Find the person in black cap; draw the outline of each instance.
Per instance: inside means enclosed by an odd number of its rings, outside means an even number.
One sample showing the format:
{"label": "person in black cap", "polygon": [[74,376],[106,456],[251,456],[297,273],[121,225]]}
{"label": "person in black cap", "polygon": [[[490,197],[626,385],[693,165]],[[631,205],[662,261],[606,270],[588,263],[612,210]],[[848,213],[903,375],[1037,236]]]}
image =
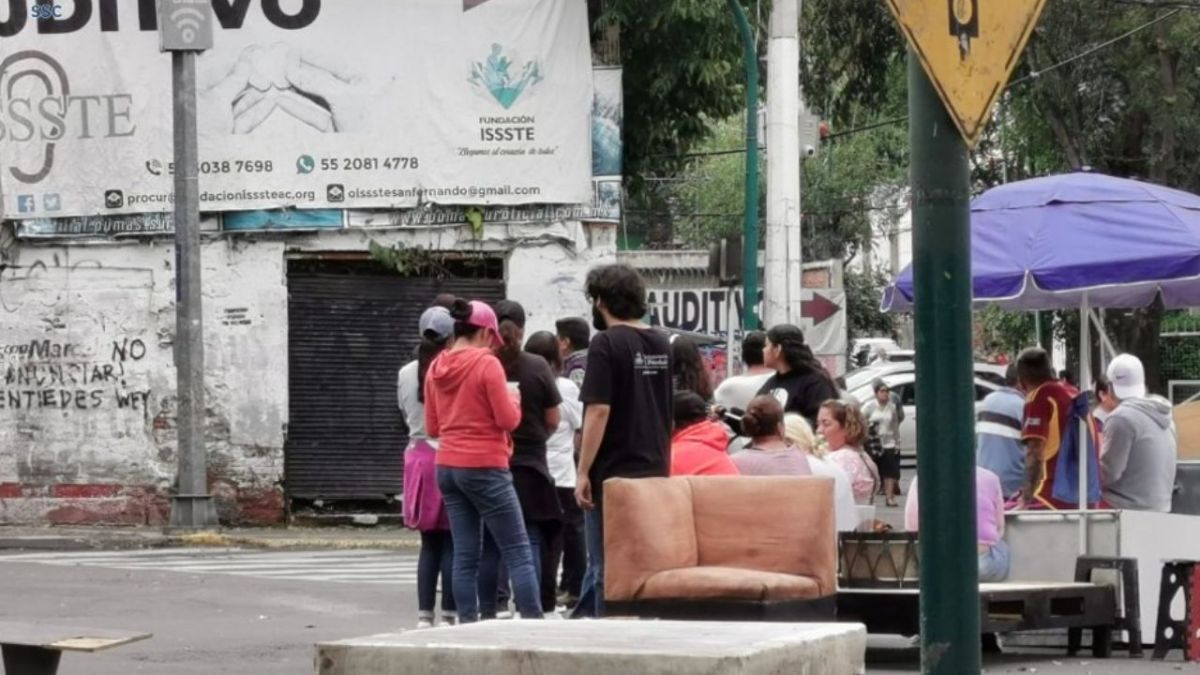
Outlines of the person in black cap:
{"label": "person in black cap", "polygon": [[[549,569],[550,549],[563,520],[555,483],[547,464],[547,440],[560,424],[560,396],[554,374],[545,359],[522,350],[526,317],[523,307],[514,301],[503,300],[494,304],[503,342],[497,354],[509,382],[519,385],[522,414],[520,425],[512,434],[514,447],[510,468],[529,536],[536,568],[541,582],[543,607],[550,612],[557,602],[557,569]],[[494,617],[499,586],[499,551],[489,539],[485,539],[479,586],[481,616]]]}

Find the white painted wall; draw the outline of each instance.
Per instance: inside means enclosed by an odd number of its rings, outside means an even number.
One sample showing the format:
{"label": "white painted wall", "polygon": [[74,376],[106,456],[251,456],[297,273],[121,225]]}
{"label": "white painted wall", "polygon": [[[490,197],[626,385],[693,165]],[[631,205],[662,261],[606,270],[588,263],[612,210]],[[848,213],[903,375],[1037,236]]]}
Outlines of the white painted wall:
{"label": "white painted wall", "polygon": [[[0,272],[0,485],[113,484],[168,488],[175,476],[175,373],[172,354],[174,327],[174,249],[168,240],[130,240],[117,243],[36,245],[22,241],[8,250],[8,267]],[[309,251],[365,251],[371,239],[385,245],[421,246],[434,250],[474,250],[507,254],[508,296],[524,304],[529,318],[528,332],[553,329],[555,319],[567,315],[590,316],[582,285],[589,267],[615,260],[615,226],[560,223],[549,225],[488,225],[481,239],[473,239],[468,228],[385,230],[357,229],[306,234],[223,235],[206,239],[202,250],[210,472],[237,487],[271,487],[281,481],[288,392],[286,257]],[[22,522],[38,517],[12,507],[11,500],[0,500],[0,522]],[[31,353],[30,344],[49,345],[44,353]]]}

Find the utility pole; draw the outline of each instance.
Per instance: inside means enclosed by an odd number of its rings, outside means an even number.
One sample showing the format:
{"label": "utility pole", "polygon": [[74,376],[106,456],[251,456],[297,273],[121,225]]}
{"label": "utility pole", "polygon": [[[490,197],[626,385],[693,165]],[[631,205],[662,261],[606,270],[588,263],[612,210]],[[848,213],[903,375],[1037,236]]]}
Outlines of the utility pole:
{"label": "utility pole", "polygon": [[207,0],[160,0],[159,9],[160,48],[172,55],[175,186],[174,218],[176,265],[176,331],[174,345],[177,385],[177,484],[170,515],[170,527],[176,529],[201,529],[218,526],[216,510],[207,489],[207,464],[205,438],[204,339],[203,335],[199,220],[198,157],[195,61],[198,52],[213,46],[211,5]]}
{"label": "utility pole", "polygon": [[743,330],[748,331],[757,329],[759,325],[757,313],[758,285],[758,160],[759,156],[758,139],[758,71],[757,48],[749,22],[739,0],[726,0],[734,15],[743,47],[743,64],[746,77],[746,141],[744,189],[743,242]]}
{"label": "utility pole", "polygon": [[800,270],[802,258],[800,231],[801,210],[800,143],[799,28],[800,0],[776,0],[772,5],[769,24],[767,79],[767,183],[764,310],[766,325],[772,326],[784,323],[800,324]]}

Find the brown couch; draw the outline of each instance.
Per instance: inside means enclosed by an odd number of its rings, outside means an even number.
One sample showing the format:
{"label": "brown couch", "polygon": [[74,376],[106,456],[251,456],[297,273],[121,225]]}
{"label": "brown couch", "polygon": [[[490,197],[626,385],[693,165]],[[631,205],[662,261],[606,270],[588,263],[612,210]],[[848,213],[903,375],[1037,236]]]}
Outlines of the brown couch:
{"label": "brown couch", "polygon": [[825,477],[692,477],[627,480],[615,478],[604,483],[606,613],[610,616],[650,616],[664,618],[779,620],[830,619],[836,613],[836,545],[833,480]]}

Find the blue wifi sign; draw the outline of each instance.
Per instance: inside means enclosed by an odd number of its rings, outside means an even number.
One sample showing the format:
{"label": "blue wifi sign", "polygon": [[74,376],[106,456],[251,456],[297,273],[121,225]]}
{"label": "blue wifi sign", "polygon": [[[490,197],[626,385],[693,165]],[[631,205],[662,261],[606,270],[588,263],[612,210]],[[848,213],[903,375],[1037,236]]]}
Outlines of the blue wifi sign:
{"label": "blue wifi sign", "polygon": [[159,0],[159,15],[160,47],[162,51],[200,51],[213,48],[213,21],[210,0]]}

